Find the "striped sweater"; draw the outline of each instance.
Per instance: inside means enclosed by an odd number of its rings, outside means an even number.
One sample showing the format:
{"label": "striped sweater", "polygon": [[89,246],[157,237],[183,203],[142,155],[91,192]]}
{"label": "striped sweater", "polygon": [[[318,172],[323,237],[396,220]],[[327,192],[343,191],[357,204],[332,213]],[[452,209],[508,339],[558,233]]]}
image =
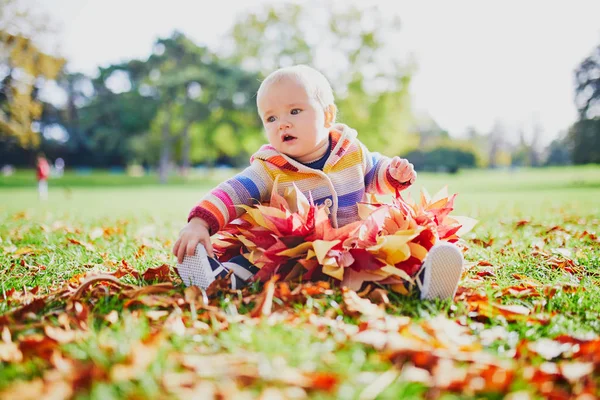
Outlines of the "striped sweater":
{"label": "striped sweater", "polygon": [[342,124],[336,124],[330,131],[332,151],[322,171],[310,168],[299,162],[279,152],[270,145],[264,145],[250,158],[250,166],[230,179],[224,182],[202,198],[189,214],[188,221],[197,216],[209,224],[212,235],[245,211],[235,205],[250,205],[269,201],[274,180],[278,177],[278,190],[282,195],[286,188],[294,184],[307,197],[311,194],[316,205],[324,204],[329,208],[331,224],[335,227],[340,227],[359,219],[357,203],[365,199],[365,193],[385,194],[404,189],[409,186],[394,179],[389,172],[390,158],[374,152],[372,153],[358,140],[356,131]]}

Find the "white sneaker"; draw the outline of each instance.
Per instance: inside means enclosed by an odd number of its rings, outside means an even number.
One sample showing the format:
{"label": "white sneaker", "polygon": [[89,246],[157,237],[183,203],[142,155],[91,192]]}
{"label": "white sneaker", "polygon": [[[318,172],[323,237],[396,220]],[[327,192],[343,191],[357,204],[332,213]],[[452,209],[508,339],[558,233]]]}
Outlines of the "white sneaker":
{"label": "white sneaker", "polygon": [[203,245],[199,243],[196,248],[195,255],[191,256],[186,255],[182,263],[177,265],[177,270],[185,285],[189,287],[193,285],[205,289],[219,277],[224,277],[229,271],[219,262],[216,259],[208,257],[207,253]]}
{"label": "white sneaker", "polygon": [[417,276],[416,282],[421,291],[420,298],[428,300],[435,299],[453,299],[456,292],[462,271],[463,263],[463,257],[461,251],[453,244],[446,242],[440,242],[432,247],[425,259],[422,269]]}

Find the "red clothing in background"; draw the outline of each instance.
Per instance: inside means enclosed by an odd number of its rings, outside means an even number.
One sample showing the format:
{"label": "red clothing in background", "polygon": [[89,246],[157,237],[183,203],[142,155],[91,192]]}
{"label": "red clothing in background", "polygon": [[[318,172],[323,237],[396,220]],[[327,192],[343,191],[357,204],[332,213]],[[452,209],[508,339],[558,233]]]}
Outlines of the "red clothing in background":
{"label": "red clothing in background", "polygon": [[36,171],[38,180],[44,180],[48,179],[50,172],[50,167],[47,161],[48,160],[43,159],[42,160],[38,160]]}

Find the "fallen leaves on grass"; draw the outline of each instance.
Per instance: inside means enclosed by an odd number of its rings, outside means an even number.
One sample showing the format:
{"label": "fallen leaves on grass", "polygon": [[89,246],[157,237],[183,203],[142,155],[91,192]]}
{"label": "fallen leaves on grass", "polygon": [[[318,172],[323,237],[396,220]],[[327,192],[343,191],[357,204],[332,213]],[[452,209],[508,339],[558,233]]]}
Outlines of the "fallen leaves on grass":
{"label": "fallen leaves on grass", "polygon": [[[141,286],[125,283],[113,274],[105,273],[87,276],[76,287],[71,283],[54,293],[40,297],[6,315],[0,343],[0,360],[5,363],[20,363],[26,360],[41,359],[46,363],[43,375],[31,382],[28,390],[43,397],[54,391],[71,394],[90,389],[94,381],[116,382],[139,379],[157,359],[162,344],[172,336],[217,334],[235,323],[252,325],[260,320],[270,324],[281,323],[307,326],[306,315],[294,311],[294,304],[324,299],[335,293],[326,282],[280,282],[275,275],[256,293],[242,289],[233,305],[255,304],[247,314],[226,314],[214,303],[219,299],[194,286],[179,291],[170,281]],[[476,331],[444,316],[416,320],[386,313],[390,302],[387,290],[370,285],[360,293],[343,288],[340,312],[359,321],[358,325],[336,319],[334,314],[310,317],[308,324],[318,331],[324,329],[337,336],[340,348],[350,341],[372,348],[383,358],[397,367],[392,373],[375,375],[363,391],[364,398],[374,398],[396,379],[420,383],[434,392],[441,390],[475,396],[487,393],[510,393],[511,384],[517,377],[529,383],[539,394],[546,395],[559,391],[569,398],[596,389],[588,375],[600,366],[600,339],[579,339],[563,336],[543,341],[520,341],[512,357],[496,356],[486,350],[483,341],[486,331]],[[164,376],[161,389],[168,393],[182,395],[194,388],[227,398],[234,398],[259,381],[268,387],[295,387],[306,395],[314,391],[334,393],[343,378],[335,373],[315,370],[308,367],[292,367],[280,358],[275,369],[264,369],[265,355],[249,352],[210,354],[173,352],[168,358],[181,369]],[[114,296],[123,300],[124,307],[132,310],[130,318],[145,319],[153,328],[147,336],[132,344],[124,360],[108,365],[86,363],[70,358],[63,345],[84,340],[89,334],[89,306],[107,296]],[[491,301],[481,292],[461,288],[456,299],[467,304],[473,318],[504,318],[507,322],[524,320],[534,323],[545,323],[532,309],[519,305],[505,305]],[[21,381],[8,385],[0,394],[9,398],[25,387]],[[141,277],[166,277],[161,266],[141,273]],[[34,333],[27,326],[26,315],[44,323]],[[107,323],[120,323],[119,313],[114,310],[102,318]],[[65,304],[62,311],[47,306],[61,301]],[[44,309],[57,317],[58,324],[45,316]],[[180,310],[193,310],[195,318],[183,315]],[[543,357],[546,364],[531,363],[535,357]],[[152,308],[145,311],[134,308],[140,305]],[[210,381],[210,387],[199,383]]]}
{"label": "fallen leaves on grass", "polygon": [[[511,280],[511,286],[500,286],[494,281],[506,265],[494,259],[473,261],[467,282],[480,284],[485,277],[491,291],[478,287],[460,287],[448,315],[411,317],[395,314],[402,309],[396,293],[389,288],[370,281],[358,292],[346,286],[340,290],[327,281],[281,281],[276,273],[258,287],[230,290],[229,277],[217,280],[206,290],[180,287],[175,274],[166,263],[142,271],[138,265],[147,255],[148,246],[139,244],[132,263],[103,255],[99,238],[110,238],[114,233],[98,227],[86,234],[93,246],[78,237],[67,239],[73,246],[83,246],[102,258],[91,268],[85,266],[58,287],[3,288],[1,300],[6,311],[0,318],[0,361],[5,367],[34,362],[40,371],[28,381],[3,382],[0,398],[68,398],[88,394],[96,383],[121,384],[157,377],[157,397],[224,398],[257,397],[257,389],[263,398],[341,397],[337,390],[350,378],[364,384],[357,398],[375,399],[396,382],[415,382],[424,387],[430,399],[448,391],[460,396],[480,397],[581,399],[597,397],[600,365],[600,340],[597,336],[581,337],[554,334],[547,338],[520,336],[511,327],[546,325],[556,314],[548,312],[542,303],[560,294],[570,295],[584,290],[576,276],[588,272],[572,258],[577,250],[550,242],[525,253],[545,267],[566,272],[570,283],[545,284],[525,272],[501,274]],[[243,349],[230,352],[215,348],[219,337],[239,324],[257,328],[251,334],[261,336],[260,324],[292,326],[307,335],[334,341],[332,347],[320,355],[318,366],[308,362],[297,365],[281,356]],[[334,352],[360,345],[387,370],[355,372],[352,376],[326,369]],[[4,247],[6,258],[17,268],[39,273],[43,270],[35,258],[40,250],[11,244]],[[103,332],[114,330],[122,335],[117,341],[90,341],[100,325]],[[314,259],[327,259],[331,243],[313,242]],[[72,349],[87,345],[94,348],[94,356],[75,357]],[[129,337],[128,322],[132,326],[148,325],[148,331],[139,337]],[[598,239],[587,231],[581,234],[569,233],[588,245]],[[544,234],[561,235],[565,233],[561,227],[542,227]],[[494,238],[471,242],[483,248],[493,246]],[[502,351],[489,351],[496,341],[504,342]],[[115,302],[113,309],[98,307],[105,302]],[[523,232],[535,226],[528,220],[518,226],[530,225]],[[359,259],[365,255],[356,251],[352,258]],[[302,242],[292,247],[304,251]],[[517,381],[522,391],[513,392]],[[302,268],[315,266],[308,261]]]}

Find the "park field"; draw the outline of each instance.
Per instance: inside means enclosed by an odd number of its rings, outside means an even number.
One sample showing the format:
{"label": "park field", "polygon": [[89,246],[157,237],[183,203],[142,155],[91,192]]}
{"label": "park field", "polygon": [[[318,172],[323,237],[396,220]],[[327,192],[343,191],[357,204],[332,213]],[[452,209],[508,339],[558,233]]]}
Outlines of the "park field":
{"label": "park field", "polygon": [[599,398],[600,394],[600,166],[582,167],[458,172],[454,174],[420,174],[410,193],[416,199],[423,187],[432,195],[446,185],[449,193],[458,193],[453,214],[474,217],[479,223],[463,238],[467,247],[465,272],[454,301],[432,302],[405,297],[373,285],[358,293],[333,287],[327,282],[306,284],[271,282],[234,292],[185,288],[172,268],[176,262],[169,252],[192,206],[205,192],[234,171],[220,170],[207,176],[196,174],[187,179],[175,178],[167,185],[158,185],[155,175],[136,178],[106,172],[72,173],[51,181],[48,201],[38,201],[33,171],[21,171],[0,181],[0,399],[79,398],[83,399],[154,398],[297,398],[333,399],[460,398]]}

